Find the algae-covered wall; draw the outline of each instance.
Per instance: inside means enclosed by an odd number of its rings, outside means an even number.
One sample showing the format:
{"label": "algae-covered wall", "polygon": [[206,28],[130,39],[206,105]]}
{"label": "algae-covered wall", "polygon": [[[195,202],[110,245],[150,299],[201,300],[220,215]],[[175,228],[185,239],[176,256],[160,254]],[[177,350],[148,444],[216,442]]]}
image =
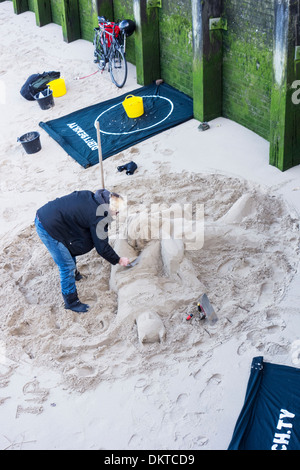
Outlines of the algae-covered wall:
{"label": "algae-covered wall", "polygon": [[[134,20],[133,4],[133,0],[114,0],[113,5],[114,20],[119,21],[125,18],[128,19]],[[135,64],[135,40],[134,36],[127,37],[126,48],[126,53],[127,59],[130,63]]]}
{"label": "algae-covered wall", "polygon": [[94,27],[97,26],[96,17],[97,19],[97,10],[96,3],[89,0],[78,0],[79,15],[80,23],[80,34],[81,38],[89,41],[93,41],[94,33]]}
{"label": "algae-covered wall", "polygon": [[54,23],[60,25],[62,24],[62,4],[61,0],[50,0],[51,7],[52,21]]}
{"label": "algae-covered wall", "polygon": [[223,89],[222,112],[224,116],[240,123],[265,138],[269,140],[270,126],[270,112],[273,60],[274,0],[223,0],[223,14],[227,21],[227,30],[223,32]]}
{"label": "algae-covered wall", "polygon": [[193,81],[192,72],[193,50],[192,25],[192,10],[191,1],[181,0],[162,0],[162,6],[159,10],[159,28],[160,50],[161,77],[170,85],[191,96],[193,95]]}
{"label": "algae-covered wall", "polygon": [[273,75],[273,82],[271,98],[270,135],[270,163],[283,171],[300,164],[300,101],[294,99],[294,95],[295,89],[299,89],[300,85],[300,0],[276,0],[275,9],[274,34]]}

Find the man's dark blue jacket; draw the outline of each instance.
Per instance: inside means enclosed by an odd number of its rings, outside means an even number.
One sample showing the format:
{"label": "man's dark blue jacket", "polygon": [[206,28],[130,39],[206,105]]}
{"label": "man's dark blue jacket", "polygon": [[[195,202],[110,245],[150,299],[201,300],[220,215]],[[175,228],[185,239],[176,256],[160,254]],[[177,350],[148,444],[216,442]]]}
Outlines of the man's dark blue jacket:
{"label": "man's dark blue jacket", "polygon": [[[37,215],[41,223],[50,236],[56,240],[63,243],[69,250],[72,256],[82,255],[90,251],[95,248],[102,257],[109,262],[114,265],[118,263],[120,258],[109,244],[109,240],[107,234],[108,224],[111,220],[111,216],[107,211],[107,205],[109,201],[109,193],[107,190],[97,191],[97,199],[92,191],[76,191],[70,194],[49,202],[42,207],[37,211]],[[106,237],[102,235],[105,232]],[[98,237],[99,234],[103,236]]]}

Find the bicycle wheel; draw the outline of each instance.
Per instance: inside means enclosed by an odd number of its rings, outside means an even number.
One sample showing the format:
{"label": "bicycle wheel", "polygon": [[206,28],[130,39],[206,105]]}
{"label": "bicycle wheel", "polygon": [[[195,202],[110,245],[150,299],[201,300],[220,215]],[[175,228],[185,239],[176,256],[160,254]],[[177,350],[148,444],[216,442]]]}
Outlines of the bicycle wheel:
{"label": "bicycle wheel", "polygon": [[101,37],[99,33],[99,32],[96,31],[94,37],[94,42],[93,40],[94,48],[94,62],[97,63],[100,70],[103,70],[105,66],[105,58],[103,50],[103,47],[101,43]]}
{"label": "bicycle wheel", "polygon": [[110,73],[112,82],[118,87],[121,88],[123,87],[126,81],[127,77],[127,63],[125,55],[121,47],[117,45],[111,55],[109,64],[110,68]]}

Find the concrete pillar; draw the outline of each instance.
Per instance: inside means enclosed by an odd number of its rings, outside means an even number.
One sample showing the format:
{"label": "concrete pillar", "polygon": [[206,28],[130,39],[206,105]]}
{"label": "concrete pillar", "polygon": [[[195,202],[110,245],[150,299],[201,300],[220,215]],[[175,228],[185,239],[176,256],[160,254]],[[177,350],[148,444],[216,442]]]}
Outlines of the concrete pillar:
{"label": "concrete pillar", "polygon": [[300,21],[299,17],[300,9],[300,0],[275,0],[275,17],[274,40],[273,63],[273,82],[271,98],[270,123],[270,164],[284,171],[296,165],[300,164],[300,100],[297,99],[297,86],[300,85],[300,63],[298,53],[300,44],[299,40],[300,26]]}
{"label": "concrete pillar", "polygon": [[159,24],[158,7],[152,5],[154,4],[148,0],[133,0],[134,14],[134,18],[136,23],[135,42],[136,65],[137,81],[141,85],[147,85],[153,82],[155,79],[160,78],[160,60],[159,37]]}
{"label": "concrete pillar", "polygon": [[208,121],[222,115],[222,30],[227,27],[225,20],[221,17],[222,13],[222,0],[192,0],[193,41],[193,49],[194,53],[193,62],[193,89],[194,117],[201,121]]}
{"label": "concrete pillar", "polygon": [[62,25],[63,37],[66,42],[71,42],[75,40],[80,39],[81,35],[80,30],[80,22],[79,13],[78,0],[62,0]]}

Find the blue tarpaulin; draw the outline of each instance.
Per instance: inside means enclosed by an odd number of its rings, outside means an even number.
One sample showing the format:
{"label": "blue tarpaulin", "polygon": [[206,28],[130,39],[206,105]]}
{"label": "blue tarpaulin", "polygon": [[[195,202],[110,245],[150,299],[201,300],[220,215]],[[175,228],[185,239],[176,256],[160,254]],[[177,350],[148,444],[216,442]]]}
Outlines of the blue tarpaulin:
{"label": "blue tarpaulin", "polygon": [[228,450],[300,450],[300,369],[292,367],[264,362],[262,357],[255,357],[252,362],[250,378],[248,383],[244,405],[238,418]]}
{"label": "blue tarpaulin", "polygon": [[[57,119],[46,122],[40,122],[39,125],[74,159],[85,168],[97,164],[99,160],[97,140],[97,121],[99,121],[101,136],[102,160],[169,128],[173,127],[188,120],[193,117],[193,99],[165,83],[159,85],[153,84],[139,88],[116,98],[93,105]],[[139,96],[143,98],[144,114],[137,118],[128,118],[122,103],[128,95]]]}

